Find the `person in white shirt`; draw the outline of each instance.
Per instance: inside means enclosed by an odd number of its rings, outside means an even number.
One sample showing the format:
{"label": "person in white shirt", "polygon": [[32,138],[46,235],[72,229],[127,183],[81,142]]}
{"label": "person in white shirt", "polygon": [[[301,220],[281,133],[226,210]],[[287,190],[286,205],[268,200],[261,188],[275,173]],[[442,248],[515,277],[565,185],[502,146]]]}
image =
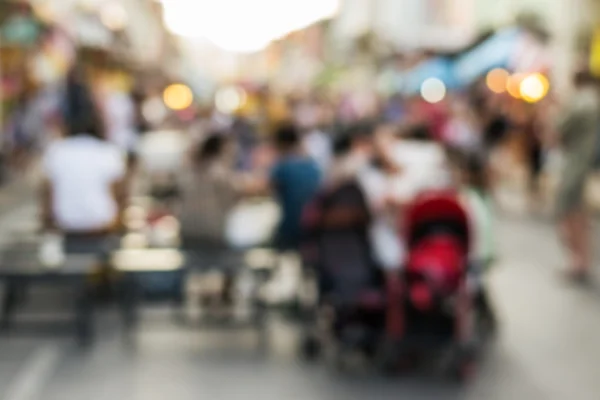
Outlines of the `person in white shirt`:
{"label": "person in white shirt", "polygon": [[395,163],[403,166],[403,171],[402,180],[397,182],[397,191],[402,193],[402,196],[408,199],[412,199],[420,193],[426,190],[448,188],[451,184],[451,176],[448,170],[448,162],[445,149],[438,143],[430,139],[430,135],[429,130],[425,127],[417,126],[412,128],[409,132],[393,144],[392,157]]}
{"label": "person in white shirt", "polygon": [[371,244],[378,262],[385,271],[396,271],[403,266],[405,255],[405,247],[398,228],[403,207],[407,200],[403,192],[398,190],[398,184],[404,180],[404,167],[394,161],[392,151],[395,139],[383,125],[375,131],[374,150],[374,162],[368,167],[363,169],[359,175],[359,180],[368,198],[374,218],[370,231]]}
{"label": "person in white shirt", "polygon": [[327,171],[331,165],[332,153],[332,141],[328,134],[316,128],[308,131],[304,136],[303,143],[305,150],[308,154],[319,166],[323,172]]}
{"label": "person in white shirt", "polygon": [[47,148],[43,157],[43,170],[45,177],[43,189],[43,225],[48,230],[57,231],[66,236],[105,236],[111,234],[119,224],[123,203],[123,184],[126,172],[125,154],[115,146],[101,139],[99,118],[93,107],[88,107],[67,122],[66,137],[53,143]]}

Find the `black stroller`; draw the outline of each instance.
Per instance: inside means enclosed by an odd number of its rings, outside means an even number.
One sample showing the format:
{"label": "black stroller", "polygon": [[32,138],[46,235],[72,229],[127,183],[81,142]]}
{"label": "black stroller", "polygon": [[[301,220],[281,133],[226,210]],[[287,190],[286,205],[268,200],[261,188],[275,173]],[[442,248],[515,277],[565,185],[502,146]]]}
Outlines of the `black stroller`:
{"label": "black stroller", "polygon": [[302,355],[309,359],[315,359],[321,354],[325,344],[333,343],[338,351],[336,359],[342,360],[341,356],[345,353],[358,351],[370,358],[374,356],[385,329],[385,314],[386,306],[383,277],[372,256],[369,242],[368,233],[371,218],[364,194],[356,182],[348,182],[334,188],[325,189],[305,210],[304,219],[305,239],[301,250],[306,272],[313,272],[317,285],[317,299],[308,319],[307,333],[302,342]]}

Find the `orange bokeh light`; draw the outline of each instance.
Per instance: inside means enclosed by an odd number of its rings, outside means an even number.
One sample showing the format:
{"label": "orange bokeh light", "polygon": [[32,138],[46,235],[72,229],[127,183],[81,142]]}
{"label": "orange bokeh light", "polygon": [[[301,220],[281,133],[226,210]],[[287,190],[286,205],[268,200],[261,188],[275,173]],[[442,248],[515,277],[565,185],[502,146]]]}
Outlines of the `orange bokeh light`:
{"label": "orange bokeh light", "polygon": [[508,71],[503,69],[499,68],[490,71],[487,75],[486,79],[486,83],[489,89],[493,92],[499,94],[504,93],[507,89],[507,83],[509,79],[510,75]]}
{"label": "orange bokeh light", "polygon": [[523,74],[512,74],[508,79],[506,83],[506,90],[513,98],[517,99],[521,99],[521,84],[527,75]]}

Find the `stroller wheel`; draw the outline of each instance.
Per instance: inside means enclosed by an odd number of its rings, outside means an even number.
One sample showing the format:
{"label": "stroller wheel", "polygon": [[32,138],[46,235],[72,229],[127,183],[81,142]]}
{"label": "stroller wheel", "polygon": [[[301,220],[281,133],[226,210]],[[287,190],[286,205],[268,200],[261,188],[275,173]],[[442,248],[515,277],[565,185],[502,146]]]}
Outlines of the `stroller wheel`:
{"label": "stroller wheel", "polygon": [[464,347],[466,348],[459,349],[455,359],[451,367],[450,373],[452,378],[456,381],[463,383],[467,383],[471,381],[475,376],[477,371],[477,360],[475,354],[474,349],[469,347]]}
{"label": "stroller wheel", "polygon": [[401,369],[403,363],[401,361],[399,356],[397,346],[390,342],[386,340],[379,349],[375,358],[375,364],[377,369],[384,375],[389,376],[396,375]]}
{"label": "stroller wheel", "polygon": [[454,376],[457,381],[461,383],[467,383],[471,382],[474,378],[476,374],[476,364],[474,360],[465,360],[459,364],[454,372]]}
{"label": "stroller wheel", "polygon": [[300,354],[302,358],[308,361],[314,361],[320,357],[322,352],[322,345],[320,341],[313,335],[307,335],[302,341],[300,347]]}

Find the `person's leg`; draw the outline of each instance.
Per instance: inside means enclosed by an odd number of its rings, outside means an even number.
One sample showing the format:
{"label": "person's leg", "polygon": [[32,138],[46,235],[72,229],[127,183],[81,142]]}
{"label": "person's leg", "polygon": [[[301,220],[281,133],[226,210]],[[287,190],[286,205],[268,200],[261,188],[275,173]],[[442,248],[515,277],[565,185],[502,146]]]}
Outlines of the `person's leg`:
{"label": "person's leg", "polygon": [[575,209],[564,214],[560,222],[560,233],[564,244],[568,254],[568,270],[567,272],[570,277],[579,278],[586,275],[591,265],[591,251],[589,233],[589,223],[587,215],[583,209]]}
{"label": "person's leg", "polygon": [[588,215],[584,208],[581,208],[573,213],[572,230],[573,243],[575,255],[575,261],[577,262],[574,266],[576,272],[582,274],[588,273],[592,263],[590,236],[590,223]]}
{"label": "person's leg", "polygon": [[561,216],[558,223],[558,231],[559,237],[563,245],[568,253],[569,261],[573,260],[573,255],[575,252],[575,246],[573,241],[573,237],[572,218],[570,214],[566,214]]}

